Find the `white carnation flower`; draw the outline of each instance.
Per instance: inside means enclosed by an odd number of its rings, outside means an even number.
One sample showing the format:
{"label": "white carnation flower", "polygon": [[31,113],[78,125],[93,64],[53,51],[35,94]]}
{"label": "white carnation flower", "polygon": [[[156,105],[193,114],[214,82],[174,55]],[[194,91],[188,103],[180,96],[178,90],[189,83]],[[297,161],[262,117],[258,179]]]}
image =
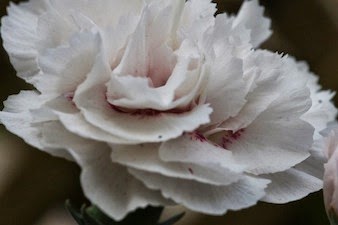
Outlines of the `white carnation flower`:
{"label": "white carnation flower", "polygon": [[270,34],[270,20],[263,16],[263,9],[256,0],[244,2],[237,17],[221,14],[214,17],[217,8],[208,0],[143,0],[94,0],[31,0],[18,5],[12,4],[8,9],[8,16],[3,18],[1,34],[11,61],[19,76],[35,86],[36,91],[24,91],[6,100],[4,109],[0,114],[0,119],[7,129],[21,137],[28,143],[53,155],[65,157],[78,163],[82,168],[81,182],[86,196],[107,214],[118,220],[134,209],[148,205],[181,204],[194,211],[217,215],[251,206],[260,201],[283,203],[299,199],[322,188],[323,157],[313,143],[320,137],[319,131],[325,128],[328,122],[334,120],[336,109],[331,103],[332,93],[320,90],[316,76],[310,73],[304,63],[298,63],[291,57],[256,49]]}
{"label": "white carnation flower", "polygon": [[325,165],[324,182],[324,186],[323,190],[325,207],[329,218],[337,219],[338,213],[338,196],[337,192],[338,188],[338,149],[338,128],[337,123],[332,129],[323,142],[324,146],[324,153],[328,159],[328,161]]}

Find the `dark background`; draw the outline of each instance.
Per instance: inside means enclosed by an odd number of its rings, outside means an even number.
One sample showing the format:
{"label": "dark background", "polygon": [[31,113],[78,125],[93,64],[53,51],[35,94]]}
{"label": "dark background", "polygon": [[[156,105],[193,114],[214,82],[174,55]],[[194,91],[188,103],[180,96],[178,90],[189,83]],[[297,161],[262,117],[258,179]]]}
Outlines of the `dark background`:
{"label": "dark background", "polygon": [[[63,208],[63,202],[67,197],[79,202],[82,202],[82,193],[79,184],[79,168],[71,162],[49,156],[24,144],[22,140],[9,133],[1,125],[0,130],[0,225],[71,225],[75,224],[70,218]],[[309,63],[311,70],[320,76],[320,82],[325,89],[338,90],[338,0],[263,0],[259,1],[266,7],[266,13],[272,20],[273,36],[261,47],[275,51],[287,53],[294,56],[300,60],[305,60]],[[322,201],[322,192],[318,192],[302,200],[284,205],[275,205],[261,203],[254,207],[237,212],[231,212],[221,217],[212,217],[189,213],[180,224],[219,225],[328,225]],[[4,101],[9,95],[18,93],[22,89],[31,88],[21,80],[17,78],[5,52],[1,46],[0,51],[0,64],[1,68],[0,85],[0,102]],[[227,11],[236,14],[243,0],[217,0],[219,12]],[[0,16],[5,15],[9,0],[0,0]],[[337,106],[337,98],[335,100]]]}

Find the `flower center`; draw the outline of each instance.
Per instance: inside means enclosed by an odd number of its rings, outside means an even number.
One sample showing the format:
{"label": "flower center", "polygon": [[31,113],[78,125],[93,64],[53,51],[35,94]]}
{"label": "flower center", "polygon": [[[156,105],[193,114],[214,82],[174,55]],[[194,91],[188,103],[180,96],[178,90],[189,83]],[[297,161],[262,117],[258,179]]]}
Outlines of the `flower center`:
{"label": "flower center", "polygon": [[241,137],[245,130],[243,129],[241,129],[235,132],[231,131],[225,131],[220,133],[223,134],[221,142],[221,146],[225,149],[227,149],[227,148]]}
{"label": "flower center", "polygon": [[129,114],[134,116],[147,117],[151,116],[152,117],[156,116],[160,116],[164,113],[168,114],[179,114],[183,113],[188,112],[192,109],[191,107],[181,108],[174,109],[161,111],[161,110],[152,109],[148,108],[144,109],[135,109],[120,107],[109,103],[110,107],[114,110],[120,113],[124,113]]}

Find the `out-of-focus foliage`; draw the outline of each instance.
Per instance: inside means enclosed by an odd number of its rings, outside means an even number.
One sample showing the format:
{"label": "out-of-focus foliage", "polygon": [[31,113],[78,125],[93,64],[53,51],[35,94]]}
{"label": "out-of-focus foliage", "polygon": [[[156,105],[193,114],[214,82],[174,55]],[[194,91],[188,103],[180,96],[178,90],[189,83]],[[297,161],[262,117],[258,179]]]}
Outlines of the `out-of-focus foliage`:
{"label": "out-of-focus foliage", "polygon": [[79,208],[73,205],[70,200],[67,200],[65,204],[66,208],[78,224],[79,225],[136,225],[140,223],[146,225],[173,225],[177,222],[183,217],[185,213],[180,213],[167,219],[163,222],[159,222],[161,215],[163,211],[163,207],[147,207],[143,209],[137,209],[136,211],[132,212],[126,217],[120,221],[116,221],[112,219],[95,206],[91,205],[92,206],[87,206],[84,204]]}

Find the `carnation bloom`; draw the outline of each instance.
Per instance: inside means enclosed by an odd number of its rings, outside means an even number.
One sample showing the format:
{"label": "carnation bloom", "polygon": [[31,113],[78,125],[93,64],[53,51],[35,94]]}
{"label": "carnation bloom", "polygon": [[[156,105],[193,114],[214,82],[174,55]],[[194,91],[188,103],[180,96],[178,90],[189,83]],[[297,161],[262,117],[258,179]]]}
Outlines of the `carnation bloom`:
{"label": "carnation bloom", "polygon": [[1,32],[5,47],[19,76],[36,87],[36,91],[23,91],[17,95],[9,97],[0,115],[0,119],[7,129],[21,137],[28,143],[48,153],[75,161],[82,167],[81,181],[85,195],[102,210],[119,221],[130,211],[148,205],[161,205],[180,204],[192,210],[218,216],[229,210],[237,210],[254,205],[259,201],[283,203],[299,199],[322,188],[321,172],[324,158],[313,144],[320,138],[319,131],[325,128],[328,122],[334,120],[336,109],[331,103],[332,93],[320,90],[316,76],[310,73],[305,63],[296,62],[293,58],[258,49],[259,45],[270,36],[270,20],[263,16],[263,8],[255,1],[244,2],[237,16],[230,16],[224,13],[214,16],[217,8],[208,0],[144,0],[95,0],[33,0],[8,7],[8,16],[3,18]]}
{"label": "carnation bloom", "polygon": [[324,182],[324,186],[323,190],[325,207],[328,215],[332,220],[337,222],[338,216],[338,128],[337,126],[333,129],[332,129],[329,135],[325,140],[325,145],[324,152],[328,159],[328,161],[325,165]]}

